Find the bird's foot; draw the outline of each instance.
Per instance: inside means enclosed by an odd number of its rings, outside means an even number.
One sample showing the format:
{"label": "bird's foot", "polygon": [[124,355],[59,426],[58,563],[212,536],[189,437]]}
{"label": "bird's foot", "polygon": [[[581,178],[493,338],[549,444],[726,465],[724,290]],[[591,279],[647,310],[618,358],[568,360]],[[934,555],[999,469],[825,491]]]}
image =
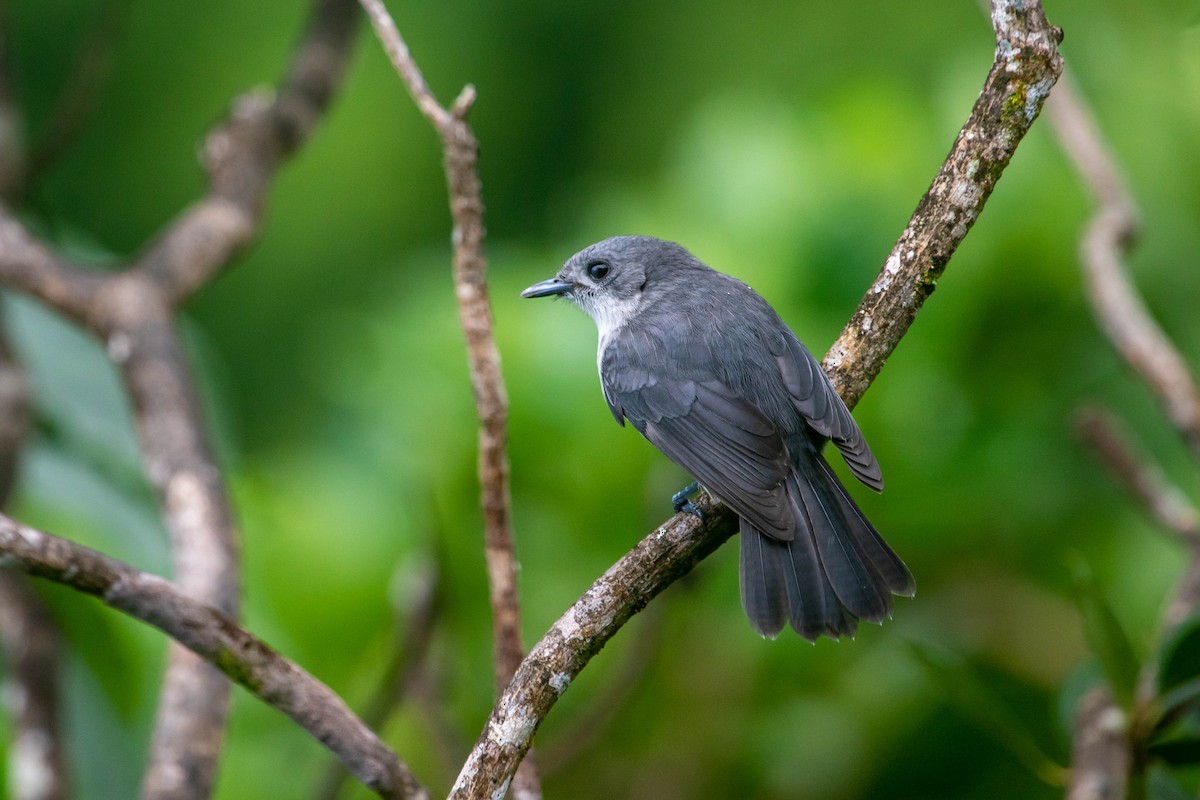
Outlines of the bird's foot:
{"label": "bird's foot", "polygon": [[703,513],[696,505],[691,502],[691,496],[697,492],[700,487],[698,481],[694,481],[672,496],[672,507],[676,513],[683,512],[690,513],[702,520],[705,518]]}

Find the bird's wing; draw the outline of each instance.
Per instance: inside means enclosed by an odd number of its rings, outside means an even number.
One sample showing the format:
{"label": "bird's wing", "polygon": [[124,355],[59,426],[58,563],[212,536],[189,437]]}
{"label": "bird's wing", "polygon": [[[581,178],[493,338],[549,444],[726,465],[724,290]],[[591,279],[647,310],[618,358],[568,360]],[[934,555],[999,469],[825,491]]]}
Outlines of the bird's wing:
{"label": "bird's wing", "polygon": [[647,369],[644,349],[636,351],[620,340],[610,343],[601,360],[601,380],[611,410],[628,418],[645,437],[739,515],[773,538],[790,541],[794,535],[794,522],[784,483],[789,469],[787,449],[778,429],[756,408],[718,381],[694,379],[673,373],[668,363],[656,364],[654,369]]}
{"label": "bird's wing", "polygon": [[849,411],[817,361],[789,330],[781,331],[768,345],[778,364],[793,405],[814,431],[830,440],[838,447],[853,474],[866,485],[877,491],[883,488],[882,474],[877,461]]}

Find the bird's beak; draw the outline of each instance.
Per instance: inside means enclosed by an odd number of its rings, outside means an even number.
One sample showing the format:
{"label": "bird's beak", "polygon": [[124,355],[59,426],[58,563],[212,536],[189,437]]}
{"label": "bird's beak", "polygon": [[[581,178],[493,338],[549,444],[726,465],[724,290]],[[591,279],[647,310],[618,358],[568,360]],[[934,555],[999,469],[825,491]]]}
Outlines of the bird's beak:
{"label": "bird's beak", "polygon": [[520,296],[524,298],[533,298],[566,294],[572,291],[572,284],[556,277],[538,283],[531,286],[522,291]]}

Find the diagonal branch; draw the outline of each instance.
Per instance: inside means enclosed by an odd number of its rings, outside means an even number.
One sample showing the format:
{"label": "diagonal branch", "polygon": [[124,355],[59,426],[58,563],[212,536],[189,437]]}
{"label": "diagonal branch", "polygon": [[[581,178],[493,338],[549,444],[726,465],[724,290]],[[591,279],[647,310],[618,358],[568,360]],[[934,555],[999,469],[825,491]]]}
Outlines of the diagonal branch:
{"label": "diagonal branch", "polygon": [[62,538],[23,525],[0,513],[0,562],[32,575],[61,583],[96,597],[109,606],[162,630],[266,703],[282,711],[338,756],[352,773],[381,797],[424,800],[430,796],[401,760],[358,718],[332,690],[237,625],[228,615],[185,594],[169,582]]}
{"label": "diagonal branch", "polygon": [[[1061,33],[1048,24],[1039,3],[1028,0],[992,0],[992,20],[997,42],[994,62],[979,97],[945,161],[877,279],[822,364],[849,406],[856,404],[906,331],[958,244],[974,222],[1024,134],[1029,130],[1062,67],[1056,48]],[[736,531],[735,515],[704,495],[696,502],[706,516],[703,522],[688,514],[675,516],[643,540],[604,575],[566,612],[531,650],[492,713],[450,795],[459,799],[498,796],[507,785],[541,722],[578,673],[628,619],[668,585],[686,573]]]}
{"label": "diagonal branch", "polygon": [[[495,677],[498,694],[507,687],[523,657],[515,549],[511,528],[509,466],[506,452],[508,405],[493,329],[493,322],[486,280],[484,209],[478,169],[478,143],[466,118],[476,96],[473,86],[466,86],[449,110],[438,103],[381,0],[360,0],[388,54],[416,104],[442,138],[453,231],[454,254],[453,269],[460,320],[465,334],[473,391],[481,424],[478,463],[484,521],[485,553],[493,618],[493,642]],[[516,800],[538,800],[541,792],[532,759],[521,768],[513,787]]]}

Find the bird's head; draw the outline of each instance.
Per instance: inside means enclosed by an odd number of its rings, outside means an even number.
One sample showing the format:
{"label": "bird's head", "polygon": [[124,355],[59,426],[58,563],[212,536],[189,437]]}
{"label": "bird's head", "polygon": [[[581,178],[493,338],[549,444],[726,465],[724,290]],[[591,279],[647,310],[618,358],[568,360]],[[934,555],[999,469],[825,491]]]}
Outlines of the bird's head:
{"label": "bird's head", "polygon": [[595,320],[602,336],[624,325],[638,310],[647,299],[669,289],[678,273],[690,266],[701,264],[686,250],[678,244],[646,236],[615,236],[591,245],[572,256],[554,277],[531,286],[520,294],[525,298],[562,296],[575,303]]}

